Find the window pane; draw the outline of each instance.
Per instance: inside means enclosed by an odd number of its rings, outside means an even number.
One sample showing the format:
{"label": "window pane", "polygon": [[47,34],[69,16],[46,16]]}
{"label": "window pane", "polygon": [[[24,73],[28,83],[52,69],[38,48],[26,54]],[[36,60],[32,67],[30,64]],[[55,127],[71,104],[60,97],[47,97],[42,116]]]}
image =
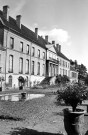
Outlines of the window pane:
{"label": "window pane", "polygon": [[9,71],[12,72],[13,72],[13,56],[11,54],[9,57]]}
{"label": "window pane", "polygon": [[32,65],[31,74],[34,75],[34,61],[32,61]]}
{"label": "window pane", "polygon": [[45,59],[45,52],[43,52],[43,59]]}
{"label": "window pane", "polygon": [[40,63],[38,61],[38,73],[36,74],[40,75]]}
{"label": "window pane", "polygon": [[36,48],[32,47],[32,56],[36,55],[35,54],[35,49]]}
{"label": "window pane", "polygon": [[26,60],[26,73],[29,73],[29,60]]}
{"label": "window pane", "polygon": [[23,58],[20,58],[19,65],[19,72],[22,73],[23,73]]}
{"label": "window pane", "polygon": [[45,65],[43,63],[43,75],[45,75]]}
{"label": "window pane", "polygon": [[38,57],[40,57],[40,50],[38,48]]}
{"label": "window pane", "polygon": [[14,38],[10,37],[10,48],[13,49],[14,47]]}
{"label": "window pane", "polygon": [[23,42],[20,42],[20,51],[23,52]]}
{"label": "window pane", "polygon": [[27,50],[26,51],[28,55],[29,53],[29,45],[27,45]]}

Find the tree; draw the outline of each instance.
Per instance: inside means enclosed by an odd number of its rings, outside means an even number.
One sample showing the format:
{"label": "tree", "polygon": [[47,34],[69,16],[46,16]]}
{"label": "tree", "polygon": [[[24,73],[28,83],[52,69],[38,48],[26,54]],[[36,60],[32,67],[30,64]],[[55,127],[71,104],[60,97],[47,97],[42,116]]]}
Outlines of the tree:
{"label": "tree", "polygon": [[73,67],[74,65],[74,67],[78,72],[78,80],[81,81],[79,80],[84,81],[86,76],[87,76],[87,70],[86,66],[82,64],[80,66],[77,61],[77,60],[74,61],[70,60],[70,63]]}
{"label": "tree", "polygon": [[85,67],[82,63],[81,65],[79,65],[77,70],[78,72],[78,78],[79,80],[83,80],[84,82],[86,75],[87,77],[87,70],[86,65]]}

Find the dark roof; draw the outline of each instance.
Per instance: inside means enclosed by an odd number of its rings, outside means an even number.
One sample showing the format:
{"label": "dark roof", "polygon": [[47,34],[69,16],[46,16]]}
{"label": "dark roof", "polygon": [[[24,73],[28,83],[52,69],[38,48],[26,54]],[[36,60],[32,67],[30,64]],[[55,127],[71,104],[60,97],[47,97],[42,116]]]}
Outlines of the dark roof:
{"label": "dark roof", "polygon": [[70,61],[64,54],[59,51],[58,50],[54,45],[54,47],[55,49],[58,56],[59,56],[66,60]]}
{"label": "dark roof", "polygon": [[[4,23],[5,28],[8,28],[9,30],[14,32],[24,38],[27,39],[27,40],[35,43],[39,46],[45,49],[46,49],[46,46],[45,45],[47,44],[46,40],[42,38],[42,37],[38,35],[38,40],[36,37],[35,32],[33,32],[33,31],[29,29],[25,26],[22,24],[21,25],[21,30],[16,23],[16,20],[13,18],[9,16],[9,21],[6,20],[3,16],[3,14],[1,10],[0,11],[0,16],[2,19]],[[58,51],[56,47],[55,48],[55,49],[57,53],[57,55],[67,60],[69,60],[65,55]],[[48,44],[52,44],[50,43],[48,42]]]}
{"label": "dark roof", "polygon": [[0,16],[2,19],[5,25],[5,27],[19,35],[26,39],[35,43],[41,47],[45,49],[46,49],[45,45],[47,44],[45,40],[41,37],[38,35],[38,40],[36,37],[35,32],[32,31],[22,24],[21,25],[21,29],[17,26],[16,21],[15,19],[9,16],[9,21],[6,20],[3,16],[2,11],[0,11]]}

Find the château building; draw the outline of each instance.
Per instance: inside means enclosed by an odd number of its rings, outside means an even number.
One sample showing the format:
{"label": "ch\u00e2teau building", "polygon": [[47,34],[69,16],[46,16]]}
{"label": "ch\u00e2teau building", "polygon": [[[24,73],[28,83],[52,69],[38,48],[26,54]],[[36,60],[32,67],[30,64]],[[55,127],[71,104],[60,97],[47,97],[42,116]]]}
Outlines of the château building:
{"label": "ch\u00e2teau building", "polygon": [[23,77],[25,81],[25,87],[29,87],[31,82],[31,84],[32,86],[42,81],[45,77],[50,76],[55,76],[60,74],[70,76],[70,62],[68,58],[61,52],[61,45],[57,44],[55,46],[55,41],[51,41],[53,42],[51,44],[48,40],[48,36],[45,36],[45,39],[38,35],[38,27],[37,29],[36,27],[34,32],[25,26],[21,23],[21,15],[17,15],[15,19],[10,16],[9,15],[9,6],[3,6],[3,10],[1,11],[0,9],[0,75],[1,85],[7,84],[9,87],[19,87],[20,83],[19,82],[19,77]]}

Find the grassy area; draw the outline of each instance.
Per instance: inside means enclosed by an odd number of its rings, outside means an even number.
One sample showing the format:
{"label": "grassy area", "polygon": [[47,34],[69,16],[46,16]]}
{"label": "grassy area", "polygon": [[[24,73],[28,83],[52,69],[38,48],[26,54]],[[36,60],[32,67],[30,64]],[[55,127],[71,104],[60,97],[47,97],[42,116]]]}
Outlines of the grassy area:
{"label": "grassy area", "polygon": [[[8,133],[11,135],[27,135],[27,132],[31,134],[34,133],[42,135],[41,134],[42,132],[46,133],[48,135],[48,133],[52,135],[53,134],[57,134],[58,132],[58,135],[62,135],[61,131],[62,132],[66,134],[64,127],[63,118],[63,112],[62,110],[67,107],[65,106],[56,106],[55,102],[56,100],[56,95],[51,94],[45,95],[47,96],[40,98],[27,101],[16,102],[6,101],[0,101],[0,135],[5,135]],[[88,118],[86,117],[85,125],[84,130],[85,133],[87,130],[86,126],[88,126]]]}

